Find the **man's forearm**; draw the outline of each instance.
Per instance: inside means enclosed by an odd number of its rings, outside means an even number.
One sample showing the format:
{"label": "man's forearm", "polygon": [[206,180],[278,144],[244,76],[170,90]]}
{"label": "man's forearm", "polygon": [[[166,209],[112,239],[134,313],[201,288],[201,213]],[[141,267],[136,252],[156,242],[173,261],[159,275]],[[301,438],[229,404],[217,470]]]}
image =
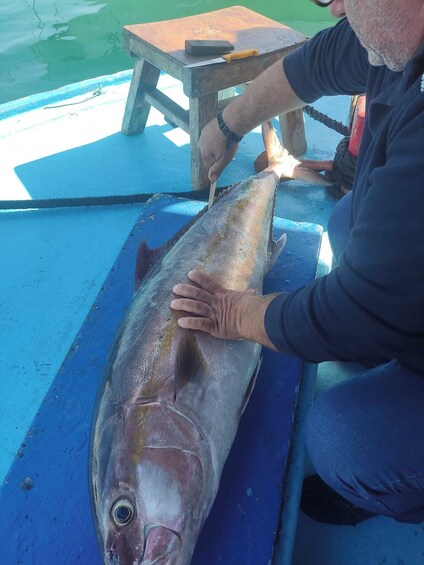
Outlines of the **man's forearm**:
{"label": "man's forearm", "polygon": [[305,103],[294,92],[289,83],[285,74],[281,59],[267,69],[252,82],[241,96],[236,97],[232,103],[225,109],[223,115],[225,122],[232,131],[241,136],[275,116],[303,107]]}

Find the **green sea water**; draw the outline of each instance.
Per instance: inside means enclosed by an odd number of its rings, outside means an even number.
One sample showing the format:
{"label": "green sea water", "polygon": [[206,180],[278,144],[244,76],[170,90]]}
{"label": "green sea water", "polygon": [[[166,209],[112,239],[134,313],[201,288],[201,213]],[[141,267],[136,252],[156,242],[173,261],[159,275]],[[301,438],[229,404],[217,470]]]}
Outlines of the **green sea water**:
{"label": "green sea water", "polygon": [[319,8],[309,0],[275,0],[234,2],[227,0],[112,0],[106,1],[94,0],[0,0],[0,104],[35,93],[49,90],[78,81],[131,68],[134,64],[124,51],[122,37],[122,25],[163,20],[206,12],[236,4],[245,6],[273,19],[284,23],[310,36],[334,22],[326,9]]}

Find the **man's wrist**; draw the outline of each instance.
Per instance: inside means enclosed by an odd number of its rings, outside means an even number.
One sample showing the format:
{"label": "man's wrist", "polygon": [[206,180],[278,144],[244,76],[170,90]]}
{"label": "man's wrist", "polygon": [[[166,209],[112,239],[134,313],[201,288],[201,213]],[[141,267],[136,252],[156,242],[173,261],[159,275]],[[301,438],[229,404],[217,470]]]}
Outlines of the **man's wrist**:
{"label": "man's wrist", "polygon": [[240,302],[236,318],[237,328],[241,338],[249,341],[253,341],[261,344],[271,349],[276,350],[265,329],[265,314],[268,306],[278,293],[263,296],[245,295]]}
{"label": "man's wrist", "polygon": [[246,129],[245,118],[245,108],[239,103],[243,97],[242,95],[235,98],[232,103],[225,107],[222,111],[222,116],[225,123],[231,131],[239,137],[243,137],[251,130],[247,127]]}
{"label": "man's wrist", "polygon": [[217,115],[218,126],[223,135],[225,136],[226,140],[227,147],[235,143],[239,143],[243,137],[234,132],[227,124],[223,117],[223,113],[221,110]]}

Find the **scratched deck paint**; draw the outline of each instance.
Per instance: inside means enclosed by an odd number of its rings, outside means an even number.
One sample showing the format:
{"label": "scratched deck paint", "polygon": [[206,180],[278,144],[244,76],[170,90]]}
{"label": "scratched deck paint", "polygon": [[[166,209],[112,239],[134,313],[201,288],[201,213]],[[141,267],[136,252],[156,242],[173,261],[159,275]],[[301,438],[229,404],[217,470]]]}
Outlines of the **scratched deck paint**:
{"label": "scratched deck paint", "polygon": [[[8,508],[0,516],[0,553],[2,563],[39,564],[51,563],[96,565],[102,563],[93,527],[88,488],[88,467],[91,414],[103,364],[117,328],[133,291],[133,273],[138,242],[144,238],[150,246],[158,246],[167,240],[201,208],[203,204],[161,195],[149,202],[131,233],[39,410],[12,466],[0,495],[2,508]],[[279,524],[283,487],[289,468],[290,439],[293,429],[293,416],[302,368],[300,361],[266,351],[256,387],[240,425],[239,431],[224,470],[217,499],[201,534],[192,561],[193,565],[267,564],[272,556]],[[291,290],[304,284],[315,276],[321,233],[320,226],[275,219],[275,238],[284,231],[288,234],[288,242],[277,263],[266,278],[266,291]]]}

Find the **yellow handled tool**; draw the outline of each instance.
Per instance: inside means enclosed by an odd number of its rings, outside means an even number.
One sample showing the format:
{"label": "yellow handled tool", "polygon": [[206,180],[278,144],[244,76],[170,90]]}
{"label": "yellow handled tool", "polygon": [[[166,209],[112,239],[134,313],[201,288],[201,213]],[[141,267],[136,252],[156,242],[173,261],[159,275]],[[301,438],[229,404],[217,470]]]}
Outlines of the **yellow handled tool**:
{"label": "yellow handled tool", "polygon": [[223,59],[230,63],[235,60],[237,60],[254,56],[259,55],[259,51],[256,49],[245,49],[247,50],[242,50],[229,53],[221,56]]}

